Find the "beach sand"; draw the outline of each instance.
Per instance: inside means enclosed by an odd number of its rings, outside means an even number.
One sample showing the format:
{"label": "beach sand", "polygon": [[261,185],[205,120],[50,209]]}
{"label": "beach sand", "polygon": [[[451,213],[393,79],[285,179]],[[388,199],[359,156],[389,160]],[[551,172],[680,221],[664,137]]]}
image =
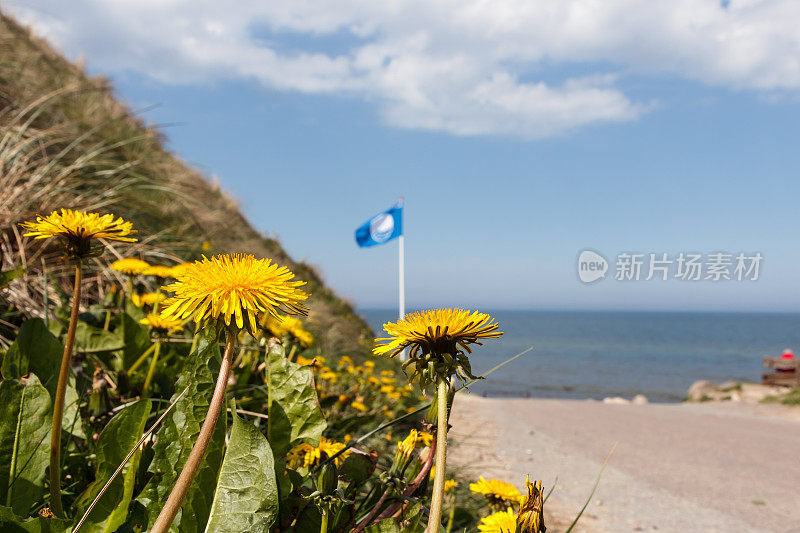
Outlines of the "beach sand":
{"label": "beach sand", "polygon": [[447,461],[473,478],[482,475],[512,482],[522,490],[526,473],[544,482],[546,493],[558,477],[555,490],[546,506],[549,532],[563,531],[582,507],[610,450],[617,445],[592,501],[574,531],[593,532],[655,531],[710,532],[800,531],[800,408],[734,403],[615,405],[590,400],[488,399],[459,392],[454,403],[451,419],[453,443]]}

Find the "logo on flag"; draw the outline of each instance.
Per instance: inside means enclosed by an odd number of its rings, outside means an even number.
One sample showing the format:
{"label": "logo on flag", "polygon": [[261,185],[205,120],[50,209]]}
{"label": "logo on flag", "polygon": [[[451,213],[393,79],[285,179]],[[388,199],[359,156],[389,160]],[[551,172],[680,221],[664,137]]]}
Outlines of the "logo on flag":
{"label": "logo on flag", "polygon": [[384,243],[391,237],[394,230],[394,216],[385,213],[381,213],[373,218],[369,223],[370,229],[370,237],[377,243]]}
{"label": "logo on flag", "polygon": [[402,235],[402,202],[398,202],[397,204],[385,211],[376,215],[357,229],[355,233],[355,237],[357,244],[361,247],[367,247],[385,243],[401,235]]}

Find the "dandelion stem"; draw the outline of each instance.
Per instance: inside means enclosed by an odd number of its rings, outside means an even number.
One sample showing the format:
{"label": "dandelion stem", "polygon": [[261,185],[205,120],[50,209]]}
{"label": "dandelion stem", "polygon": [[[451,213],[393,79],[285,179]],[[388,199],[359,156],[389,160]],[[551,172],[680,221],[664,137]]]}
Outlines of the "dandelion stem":
{"label": "dandelion stem", "polygon": [[323,509],[322,513],[320,529],[320,533],[327,533],[328,527],[329,510],[327,506]]}
{"label": "dandelion stem", "polygon": [[437,429],[436,466],[432,500],[426,533],[437,533],[441,525],[442,508],[444,496],[444,489],[446,474],[446,462],[447,428],[448,424],[447,415],[448,392],[449,384],[446,378],[439,376],[437,380]]}
{"label": "dandelion stem", "polygon": [[57,384],[56,395],[54,399],[50,451],[50,479],[51,509],[56,516],[60,518],[64,517],[61,496],[60,478],[61,472],[61,433],[66,389],[70,370],[70,364],[77,323],[81,291],[82,273],[81,263],[79,260],[75,267],[75,274],[73,300],[67,335]]}
{"label": "dandelion stem", "polygon": [[156,348],[156,344],[154,342],[144,353],[135,361],[127,371],[128,375],[132,373],[137,369]]}
{"label": "dandelion stem", "polygon": [[155,348],[150,366],[143,385],[141,394],[142,398],[147,397],[150,384],[152,380],[158,360],[160,352],[161,344],[160,340],[156,340],[155,344]]}
{"label": "dandelion stem", "polygon": [[447,533],[451,533],[454,523],[455,509],[455,505],[451,505],[449,511],[448,520],[446,530]]}
{"label": "dandelion stem", "polygon": [[202,462],[224,403],[225,393],[230,371],[233,351],[236,335],[228,330],[226,337],[226,344],[222,362],[212,398],[210,402],[207,414],[196,441],[166,502],[152,528],[150,533],[166,533],[178,512]]}

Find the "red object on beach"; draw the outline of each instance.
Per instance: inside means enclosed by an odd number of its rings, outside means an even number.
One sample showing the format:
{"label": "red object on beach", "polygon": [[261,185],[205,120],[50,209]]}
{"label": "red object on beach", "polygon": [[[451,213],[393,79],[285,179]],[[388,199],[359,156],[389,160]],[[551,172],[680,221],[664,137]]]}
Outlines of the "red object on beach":
{"label": "red object on beach", "polygon": [[[791,350],[786,349],[779,359],[782,361],[795,361],[795,356]],[[789,366],[782,368],[778,368],[775,370],[779,373],[787,374],[786,373],[792,374],[796,373],[796,369],[794,365]]]}

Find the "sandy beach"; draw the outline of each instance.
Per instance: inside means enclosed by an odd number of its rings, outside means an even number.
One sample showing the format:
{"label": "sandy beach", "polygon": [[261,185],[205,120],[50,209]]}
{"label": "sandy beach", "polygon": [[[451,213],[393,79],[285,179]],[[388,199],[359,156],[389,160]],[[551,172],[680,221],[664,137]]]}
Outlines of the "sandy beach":
{"label": "sandy beach", "polygon": [[470,477],[491,476],[523,486],[526,473],[544,481],[546,491],[558,480],[548,504],[548,531],[562,531],[583,505],[609,451],[617,445],[594,497],[575,531],[589,532],[660,531],[704,532],[800,532],[800,409],[782,406],[734,403],[615,405],[589,400],[492,399],[459,393],[453,406],[451,435],[456,443],[448,459],[455,467],[467,470]]}

